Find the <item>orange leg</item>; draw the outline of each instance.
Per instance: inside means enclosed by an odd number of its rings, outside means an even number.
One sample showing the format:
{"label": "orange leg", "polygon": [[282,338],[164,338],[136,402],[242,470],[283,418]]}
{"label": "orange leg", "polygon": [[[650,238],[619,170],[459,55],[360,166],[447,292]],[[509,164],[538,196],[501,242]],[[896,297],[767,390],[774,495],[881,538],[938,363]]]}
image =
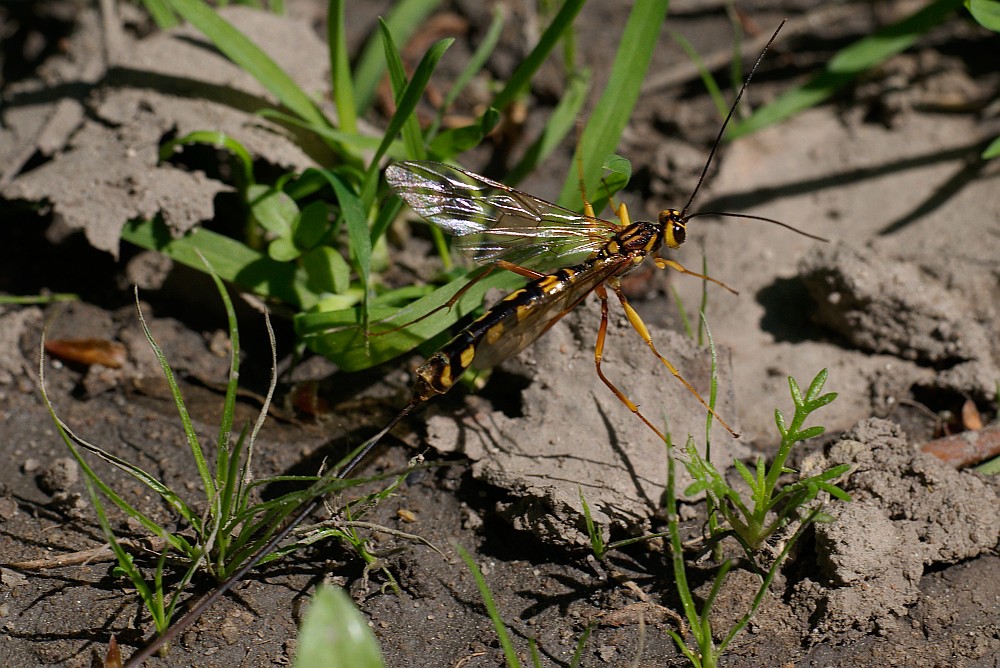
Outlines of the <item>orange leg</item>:
{"label": "orange leg", "polygon": [[[671,374],[681,382],[687,390],[693,394],[698,400],[727,431],[734,437],[739,436],[716,412],[695,389],[666,358],[659,353],[645,324],[622,292],[619,286],[611,283],[612,288],[623,307],[629,322],[657,358],[664,364]],[[602,297],[602,317],[606,317],[606,297]],[[602,327],[607,323],[602,321]]]}
{"label": "orange leg", "polygon": [[608,323],[608,302],[606,289],[601,285],[594,289],[601,303],[601,321],[595,348],[595,364],[597,373],[602,382],[607,386],[622,403],[655,433],[661,440],[666,441],[664,434],[647,419],[639,410],[638,406],[633,402],[610,381],[604,374],[601,366]]}
{"label": "orange leg", "polygon": [[531,280],[535,280],[544,276],[546,274],[524,267],[502,260],[495,261],[495,266],[527,278]]}

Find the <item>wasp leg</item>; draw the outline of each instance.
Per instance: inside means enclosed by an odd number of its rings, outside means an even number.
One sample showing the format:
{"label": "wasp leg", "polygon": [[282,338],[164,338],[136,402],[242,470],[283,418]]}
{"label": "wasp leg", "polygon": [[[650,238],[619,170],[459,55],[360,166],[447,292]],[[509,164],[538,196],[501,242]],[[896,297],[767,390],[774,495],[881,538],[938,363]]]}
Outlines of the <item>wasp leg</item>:
{"label": "wasp leg", "polygon": [[499,260],[495,262],[494,266],[522,276],[531,280],[535,280],[544,276],[546,274],[502,260]]}
{"label": "wasp leg", "polygon": [[[612,288],[623,307],[629,322],[657,358],[664,364],[671,374],[683,384],[727,431],[734,437],[739,437],[739,433],[733,430],[704,399],[698,392],[680,373],[669,361],[658,352],[646,325],[621,291],[620,286],[612,284]],[[606,306],[602,300],[602,317]],[[607,323],[602,322],[602,326]]]}
{"label": "wasp leg", "polygon": [[666,438],[661,431],[650,422],[639,410],[638,406],[633,402],[606,377],[602,370],[602,362],[604,345],[606,337],[608,322],[608,305],[607,292],[603,285],[599,285],[595,291],[600,300],[601,310],[601,321],[595,348],[595,363],[597,374],[601,380],[625,406],[649,427],[661,440],[666,441]]}
{"label": "wasp leg", "polygon": [[722,287],[735,295],[739,294],[737,291],[720,281],[709,276],[691,271],[676,261],[663,258],[658,256],[653,258],[654,262],[658,268],[662,269],[671,268],[681,273],[712,282]]}

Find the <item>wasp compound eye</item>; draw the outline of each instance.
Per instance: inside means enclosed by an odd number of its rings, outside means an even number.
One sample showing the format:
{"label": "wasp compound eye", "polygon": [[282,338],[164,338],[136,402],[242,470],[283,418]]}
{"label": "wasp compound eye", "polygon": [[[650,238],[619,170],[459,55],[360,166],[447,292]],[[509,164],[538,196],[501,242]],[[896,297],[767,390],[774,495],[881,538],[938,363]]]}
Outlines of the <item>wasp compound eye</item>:
{"label": "wasp compound eye", "polygon": [[681,222],[674,222],[672,225],[671,235],[675,244],[679,246],[685,242],[686,238],[686,227]]}

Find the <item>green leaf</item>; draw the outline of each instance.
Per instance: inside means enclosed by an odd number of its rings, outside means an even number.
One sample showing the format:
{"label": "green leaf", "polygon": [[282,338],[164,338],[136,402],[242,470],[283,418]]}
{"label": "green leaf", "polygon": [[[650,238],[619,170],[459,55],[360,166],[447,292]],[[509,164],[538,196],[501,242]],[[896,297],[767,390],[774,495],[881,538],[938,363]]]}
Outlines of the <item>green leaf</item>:
{"label": "green leaf", "polygon": [[328,246],[319,246],[306,253],[302,257],[303,266],[308,276],[307,285],[315,294],[320,295],[331,292],[337,294],[345,294],[350,286],[350,267],[341,255],[334,249]]}
{"label": "green leaf", "polygon": [[256,222],[270,233],[279,237],[289,237],[294,223],[299,214],[299,208],[295,201],[287,194],[281,190],[270,186],[260,185],[255,185],[248,188],[247,195],[250,206],[250,212]]}
{"label": "green leaf", "polygon": [[272,260],[285,263],[290,262],[298,258],[301,253],[298,247],[296,246],[291,238],[286,236],[275,239],[270,242],[267,247],[268,255]]}
{"label": "green leaf", "polygon": [[613,154],[607,157],[601,167],[604,173],[599,187],[595,193],[593,202],[594,208],[598,212],[603,208],[604,204],[612,202],[616,194],[626,187],[631,177],[632,170],[630,161],[623,157]]}
{"label": "green leaf", "polygon": [[290,263],[279,262],[228,237],[199,227],[183,237],[174,238],[165,224],[159,219],[152,221],[137,220],[126,223],[120,236],[123,240],[144,248],[162,253],[175,260],[200,271],[204,271],[204,264],[198,254],[203,253],[220,277],[259,294],[281,300],[299,308],[307,309],[316,304],[317,297],[306,287],[306,273]]}
{"label": "green leaf", "polygon": [[[665,18],[668,0],[647,0],[633,5],[612,66],[609,81],[583,133],[575,155],[582,156],[587,192],[594,192],[600,177],[600,166],[606,156],[615,152],[623,130],[633,111]],[[576,210],[582,205],[578,182],[575,174],[566,180],[557,203]]]}
{"label": "green leaf", "polygon": [[995,32],[1000,32],[1000,3],[996,0],[966,0],[965,5],[969,12],[978,23],[988,29]]}
{"label": "green leaf", "polygon": [[1000,155],[1000,137],[996,137],[983,152],[981,156],[984,160],[992,159]]}
{"label": "green leaf", "polygon": [[817,484],[818,488],[826,492],[835,498],[845,502],[850,502],[852,499],[850,495],[839,487],[828,483],[821,482]]}
{"label": "green leaf", "polygon": [[314,201],[307,205],[296,219],[293,225],[293,237],[296,247],[303,251],[309,250],[317,246],[326,235],[329,230],[329,209],[327,204],[321,201]]}
{"label": "green leaf", "polygon": [[756,482],[753,475],[745,465],[740,460],[736,459],[733,462],[734,466],[739,474],[750,487],[754,487]]}
{"label": "green leaf", "polygon": [[825,432],[825,428],[821,426],[814,426],[802,430],[795,434],[795,440],[802,441],[814,438]]}
{"label": "green leaf", "polygon": [[347,226],[351,255],[358,268],[359,277],[363,286],[367,286],[370,279],[372,247],[364,205],[361,200],[351,186],[335,173],[329,170],[317,170],[330,184],[334,191],[344,220]]}
{"label": "green leaf", "polygon": [[775,409],[775,422],[780,435],[784,439],[787,433],[787,428],[785,420],[783,415],[779,409]]}
{"label": "green leaf", "polygon": [[319,586],[303,621],[298,640],[294,667],[299,668],[383,668],[384,663],[378,643],[365,618],[344,590],[338,587]]}
{"label": "green leaf", "polygon": [[696,481],[688,486],[683,492],[685,496],[692,497],[698,494],[702,491],[710,488],[710,486],[707,482],[703,481]]}

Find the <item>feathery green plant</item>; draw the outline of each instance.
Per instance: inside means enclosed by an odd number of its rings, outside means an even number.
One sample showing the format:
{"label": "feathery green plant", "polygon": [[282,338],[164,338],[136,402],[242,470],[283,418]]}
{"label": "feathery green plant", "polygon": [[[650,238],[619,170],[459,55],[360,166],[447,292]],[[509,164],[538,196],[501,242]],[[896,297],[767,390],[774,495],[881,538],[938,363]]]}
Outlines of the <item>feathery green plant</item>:
{"label": "feathery green plant", "polygon": [[[227,315],[231,346],[229,378],[213,453],[203,445],[195,429],[169,363],[153,337],[140,309],[137,314],[148,342],[156,356],[170,388],[191,457],[200,478],[202,499],[189,501],[182,494],[143,469],[82,438],[59,418],[45,388],[44,339],[39,368],[41,394],[58,432],[85,475],[86,485],[100,524],[117,559],[119,571],[132,580],[160,635],[168,628],[176,608],[194,575],[201,570],[220,582],[230,576],[279,529],[287,517],[318,491],[312,488],[290,492],[269,500],[260,500],[258,492],[262,486],[278,482],[322,483],[324,492],[335,492],[359,482],[314,476],[275,476],[256,480],[252,470],[256,438],[264,422],[277,378],[273,332],[265,315],[272,348],[272,380],[256,423],[233,434],[239,364],[239,335],[233,305],[220,280],[212,273]],[[147,581],[144,571],[113,532],[104,507],[105,499],[159,540],[161,547],[152,582]],[[156,495],[171,509],[179,529],[172,529],[142,511],[106,482],[90,463],[93,457],[132,476]],[[306,543],[296,543],[267,558],[271,560]],[[167,573],[168,561],[172,572],[181,571],[179,579]],[[357,541],[348,541],[361,552],[364,546]]]}

